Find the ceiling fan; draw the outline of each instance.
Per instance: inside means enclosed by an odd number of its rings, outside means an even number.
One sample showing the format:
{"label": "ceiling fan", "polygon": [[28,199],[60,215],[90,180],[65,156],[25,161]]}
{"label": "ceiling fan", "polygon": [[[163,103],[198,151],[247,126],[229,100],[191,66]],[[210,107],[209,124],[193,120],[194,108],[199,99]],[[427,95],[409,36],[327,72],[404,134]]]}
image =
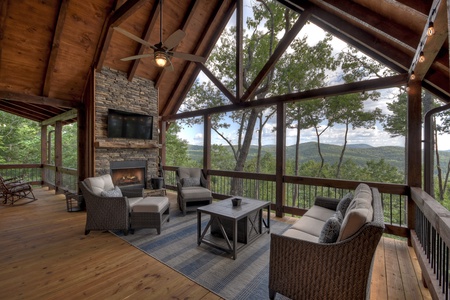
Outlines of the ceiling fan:
{"label": "ceiling fan", "polygon": [[160,40],[158,44],[153,45],[142,39],[119,27],[112,27],[117,31],[130,38],[150,48],[153,53],[144,54],[127,57],[120,60],[126,61],[149,57],[153,57],[153,61],[156,66],[173,70],[173,66],[170,58],[175,57],[190,61],[199,62],[203,63],[206,62],[206,58],[192,54],[176,52],[171,50],[178,45],[185,36],[185,32],[179,29],[169,36],[163,44],[162,39],[162,25],[163,23],[162,0],[159,1],[160,11]]}

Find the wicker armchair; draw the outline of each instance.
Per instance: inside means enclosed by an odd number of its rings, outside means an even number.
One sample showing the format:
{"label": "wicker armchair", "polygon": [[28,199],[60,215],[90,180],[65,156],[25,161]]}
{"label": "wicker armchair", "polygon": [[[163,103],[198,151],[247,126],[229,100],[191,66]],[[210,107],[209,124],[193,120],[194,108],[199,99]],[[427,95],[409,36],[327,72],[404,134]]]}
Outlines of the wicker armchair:
{"label": "wicker armchair", "polygon": [[380,194],[377,189],[372,189],[373,202],[373,221],[365,224],[356,234],[345,240],[328,244],[311,242],[271,233],[269,284],[269,298],[273,300],[277,292],[292,299],[368,299],[370,295],[370,280],[373,257],[384,230],[384,220]]}
{"label": "wicker armchair", "polygon": [[180,210],[181,210],[185,216],[187,211],[196,211],[197,207],[207,205],[212,202],[212,196],[211,192],[208,188],[208,183],[201,169],[197,168],[179,168],[176,170],[177,192],[178,192],[177,199]]}
{"label": "wicker armchair", "polygon": [[114,188],[110,174],[102,176],[87,178],[79,183],[86,205],[86,211],[87,213],[85,231],[86,236],[92,230],[122,230],[126,236],[127,235],[130,227],[130,209],[131,205],[139,201],[143,198],[143,189],[125,189],[122,191],[123,197],[107,197],[101,196],[101,190],[110,190]]}

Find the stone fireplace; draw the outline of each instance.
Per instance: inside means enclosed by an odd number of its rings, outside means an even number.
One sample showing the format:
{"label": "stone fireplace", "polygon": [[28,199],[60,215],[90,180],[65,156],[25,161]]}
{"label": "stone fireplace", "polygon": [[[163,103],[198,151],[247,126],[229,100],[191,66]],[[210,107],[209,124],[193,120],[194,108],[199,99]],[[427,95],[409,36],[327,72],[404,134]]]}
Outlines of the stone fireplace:
{"label": "stone fireplace", "polygon": [[133,161],[114,161],[110,162],[110,167],[111,175],[114,185],[118,186],[121,188],[147,188],[147,178],[146,161],[135,160]]}
{"label": "stone fireplace", "polygon": [[[115,185],[122,187],[129,186],[141,186],[146,189],[151,188],[151,178],[157,176],[159,151],[158,136],[158,109],[157,92],[152,81],[135,76],[132,81],[128,81],[126,73],[107,68],[103,68],[100,72],[96,72],[95,100],[95,133],[96,139],[94,144],[95,150],[95,175],[111,174]],[[153,130],[152,139],[108,138],[107,129],[108,109],[112,109],[151,116],[153,116]]]}

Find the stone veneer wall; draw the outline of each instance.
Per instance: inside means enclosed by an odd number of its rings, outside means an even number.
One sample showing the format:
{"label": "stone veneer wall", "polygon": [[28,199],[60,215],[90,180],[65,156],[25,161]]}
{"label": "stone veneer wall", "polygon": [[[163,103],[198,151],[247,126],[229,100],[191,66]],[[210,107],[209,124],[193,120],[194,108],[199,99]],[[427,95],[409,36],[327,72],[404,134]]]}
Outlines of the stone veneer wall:
{"label": "stone veneer wall", "polygon": [[[134,78],[132,82],[128,81],[125,73],[104,67],[101,72],[96,72],[96,123],[95,127],[96,141],[108,146],[103,146],[97,147],[95,151],[96,159],[95,165],[97,176],[110,173],[110,161],[147,160],[147,187],[150,187],[150,178],[155,177],[157,173],[159,150],[158,148],[138,148],[144,145],[158,145],[158,109],[157,92],[152,81],[140,78]],[[113,109],[153,116],[153,137],[152,141],[146,140],[107,138],[107,119],[108,109]],[[130,144],[130,148],[122,148],[118,145],[123,145],[125,142]]]}

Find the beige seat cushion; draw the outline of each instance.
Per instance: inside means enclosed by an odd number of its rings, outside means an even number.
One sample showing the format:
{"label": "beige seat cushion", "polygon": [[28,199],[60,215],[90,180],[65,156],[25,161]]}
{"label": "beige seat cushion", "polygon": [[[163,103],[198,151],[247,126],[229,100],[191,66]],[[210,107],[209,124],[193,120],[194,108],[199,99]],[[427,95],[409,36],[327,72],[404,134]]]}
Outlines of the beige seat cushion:
{"label": "beige seat cushion", "polygon": [[319,237],[320,234],[325,222],[323,221],[306,215],[302,217],[291,226],[290,229],[294,229],[297,230],[302,231],[308,234]]}
{"label": "beige seat cushion", "polygon": [[335,212],[335,211],[319,206],[315,205],[309,209],[305,214],[304,216],[306,216],[320,220],[324,222],[326,222]]}
{"label": "beige seat cushion", "polygon": [[166,207],[169,204],[168,197],[162,196],[158,197],[146,197],[139,201],[134,204],[131,209],[132,212],[161,212],[165,206]]}
{"label": "beige seat cushion", "polygon": [[283,234],[283,236],[286,236],[302,240],[318,243],[318,236],[312,235],[305,232],[294,229],[287,229]]}
{"label": "beige seat cushion", "polygon": [[115,188],[110,174],[105,174],[105,175],[94,177],[90,177],[83,180],[95,195],[100,196],[102,191],[109,191]]}
{"label": "beige seat cushion", "polygon": [[197,186],[195,187],[184,187],[181,192],[182,196],[184,200],[197,199],[206,199],[212,197],[211,192],[211,191],[207,189],[202,187]]}
{"label": "beige seat cushion", "polygon": [[133,197],[131,198],[127,198],[129,203],[130,207],[132,207],[137,203],[142,200],[143,200],[143,197]]}
{"label": "beige seat cushion", "polygon": [[202,172],[200,168],[179,168],[179,174],[180,178],[200,178],[202,174]]}
{"label": "beige seat cushion", "polygon": [[370,192],[368,195],[367,191],[363,191],[357,194],[355,192],[355,197],[350,204],[344,217],[338,239],[338,241],[344,240],[350,237],[354,234],[367,222],[372,221],[373,217],[372,196]]}

